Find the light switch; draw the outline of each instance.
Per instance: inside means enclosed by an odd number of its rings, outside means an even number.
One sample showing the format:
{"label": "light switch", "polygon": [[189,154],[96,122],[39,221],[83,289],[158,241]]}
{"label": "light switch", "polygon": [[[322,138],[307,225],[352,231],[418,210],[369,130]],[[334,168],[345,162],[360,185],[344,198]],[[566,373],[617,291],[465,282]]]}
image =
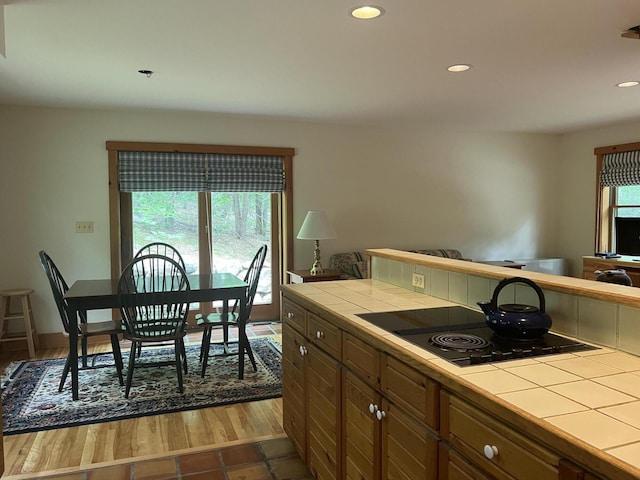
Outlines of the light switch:
{"label": "light switch", "polygon": [[93,233],[93,221],[76,221],[75,224],[75,232],[78,233]]}

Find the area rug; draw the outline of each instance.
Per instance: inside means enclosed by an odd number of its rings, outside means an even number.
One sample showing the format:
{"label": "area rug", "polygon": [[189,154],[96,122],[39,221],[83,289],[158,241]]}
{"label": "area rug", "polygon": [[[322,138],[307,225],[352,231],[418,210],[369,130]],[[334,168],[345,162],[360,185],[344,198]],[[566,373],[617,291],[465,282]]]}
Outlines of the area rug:
{"label": "area rug", "polygon": [[[244,380],[238,380],[238,356],[210,358],[205,379],[200,376],[199,345],[187,346],[188,374],[184,375],[184,394],[179,393],[175,366],[135,368],[129,400],[124,398],[124,387],[119,385],[115,367],[81,370],[79,374],[79,400],[72,402],[70,376],[62,392],[58,392],[58,386],[65,359],[52,359],[13,363],[3,377],[2,389],[3,433],[8,435],[75,426],[231,404],[277,397],[281,396],[281,354],[278,339],[264,337],[250,340],[258,369],[254,372],[250,362],[246,359]],[[159,361],[173,358],[173,347],[143,348],[140,361]],[[109,354],[97,356],[96,365],[113,363],[113,357]],[[127,365],[129,352],[123,352],[123,362]]]}

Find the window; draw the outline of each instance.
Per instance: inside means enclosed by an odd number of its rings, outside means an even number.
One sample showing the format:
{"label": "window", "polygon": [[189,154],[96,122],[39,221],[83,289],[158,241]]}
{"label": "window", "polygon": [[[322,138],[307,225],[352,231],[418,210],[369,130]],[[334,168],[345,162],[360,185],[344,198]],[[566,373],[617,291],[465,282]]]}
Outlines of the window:
{"label": "window", "polygon": [[597,200],[596,223],[596,251],[603,252],[613,252],[625,255],[636,255],[640,253],[640,142],[622,145],[596,148],[594,153],[597,157]]}
{"label": "window", "polygon": [[[138,249],[151,241],[162,241],[176,246],[184,258],[188,273],[230,272],[242,278],[254,254],[263,243],[268,245],[270,254],[265,262],[252,314],[252,320],[279,319],[279,303],[278,286],[284,282],[283,275],[291,261],[291,169],[293,149],[202,145],[177,145],[122,142],[107,142],[109,160],[112,278],[118,278],[122,267],[127,264]],[[271,174],[254,166],[255,158],[279,158],[280,173],[274,176],[279,187],[264,187],[278,192],[248,191],[241,183],[247,180],[253,185]],[[206,310],[211,306],[201,305],[194,312]],[[282,188],[282,169],[286,179]]]}

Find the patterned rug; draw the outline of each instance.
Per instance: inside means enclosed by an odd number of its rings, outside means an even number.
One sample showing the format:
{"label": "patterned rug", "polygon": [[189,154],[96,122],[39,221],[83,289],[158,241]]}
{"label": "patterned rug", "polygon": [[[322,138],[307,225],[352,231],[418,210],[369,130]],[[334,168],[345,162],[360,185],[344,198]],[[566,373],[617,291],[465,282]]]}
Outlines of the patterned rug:
{"label": "patterned rug", "polygon": [[[238,380],[238,356],[210,358],[205,378],[200,378],[199,345],[187,345],[188,374],[184,375],[184,394],[179,393],[175,366],[135,368],[129,400],[124,398],[124,387],[119,385],[115,367],[79,371],[79,400],[72,402],[70,376],[62,393],[58,392],[58,385],[65,359],[55,359],[19,362],[10,366],[2,380],[3,433],[8,435],[75,426],[174,412],[277,397],[281,396],[281,358],[279,338],[265,337],[250,340],[258,368],[256,373],[246,358],[244,380]],[[140,361],[159,361],[173,358],[173,349],[164,347],[148,347],[143,349]],[[97,357],[96,364],[112,364],[113,358],[109,353]],[[129,353],[123,351],[123,360],[126,368]]]}

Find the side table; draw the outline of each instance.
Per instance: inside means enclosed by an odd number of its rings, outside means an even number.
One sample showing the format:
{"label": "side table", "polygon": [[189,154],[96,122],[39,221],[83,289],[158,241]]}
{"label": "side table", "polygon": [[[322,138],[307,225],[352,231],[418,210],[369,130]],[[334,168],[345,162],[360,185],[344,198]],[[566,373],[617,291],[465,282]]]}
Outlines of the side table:
{"label": "side table", "polygon": [[289,276],[289,281],[294,284],[301,283],[315,282],[322,281],[326,281],[341,280],[341,272],[328,270],[325,270],[321,273],[312,276],[309,270],[289,270],[287,272]]}

